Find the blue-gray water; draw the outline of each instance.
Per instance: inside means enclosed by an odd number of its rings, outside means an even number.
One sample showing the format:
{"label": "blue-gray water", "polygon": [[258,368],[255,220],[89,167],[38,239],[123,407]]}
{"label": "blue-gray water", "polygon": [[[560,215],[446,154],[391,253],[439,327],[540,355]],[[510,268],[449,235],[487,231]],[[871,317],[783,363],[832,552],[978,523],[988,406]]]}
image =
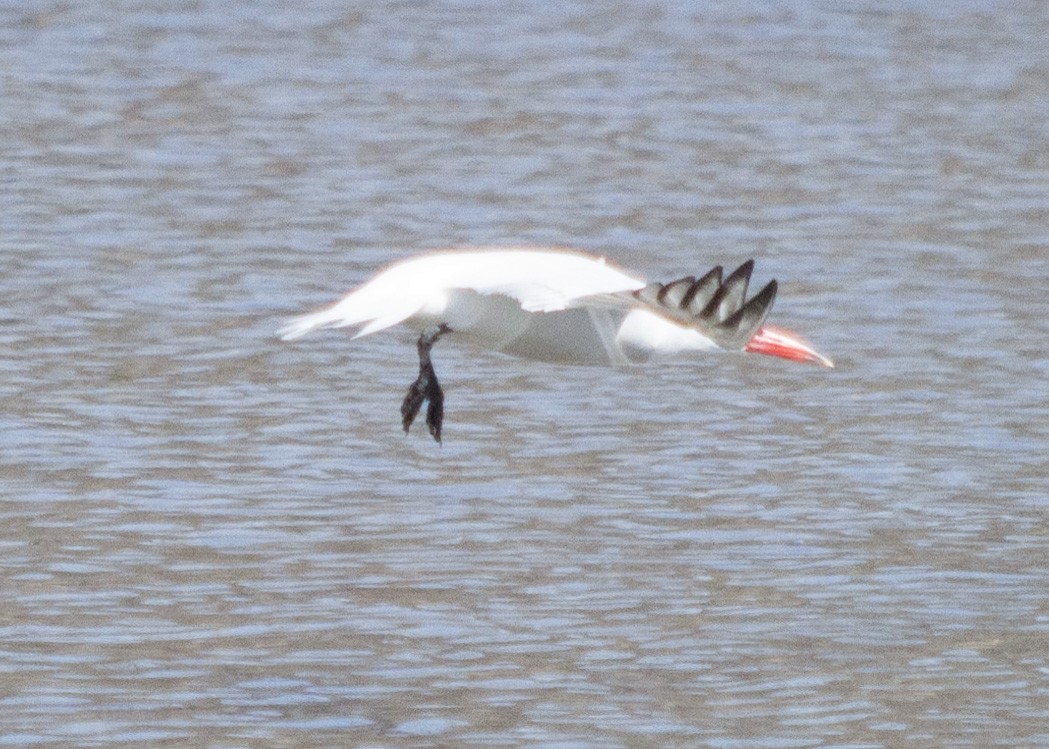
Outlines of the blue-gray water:
{"label": "blue-gray water", "polygon": [[[1020,747],[1049,745],[1049,19],[1043,2],[788,2],[278,3],[2,3],[0,17],[0,746],[341,746]],[[548,366],[442,344],[436,354],[448,397],[444,447],[399,429],[398,403],[417,366],[409,334],[399,331],[352,342],[336,331],[287,345],[272,336],[286,318],[334,299],[390,260],[436,246],[557,243],[589,250],[662,280],[756,257],[756,282],[781,281],[773,322],[805,332],[839,367],[828,371],[749,355],[637,371]]]}

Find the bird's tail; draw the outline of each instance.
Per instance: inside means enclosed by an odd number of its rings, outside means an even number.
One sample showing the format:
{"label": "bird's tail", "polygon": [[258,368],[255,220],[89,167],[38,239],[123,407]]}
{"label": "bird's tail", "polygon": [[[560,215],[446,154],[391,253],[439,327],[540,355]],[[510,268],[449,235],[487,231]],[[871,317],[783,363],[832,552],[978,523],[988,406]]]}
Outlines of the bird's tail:
{"label": "bird's tail", "polygon": [[277,331],[277,335],[283,340],[291,340],[299,338],[315,330],[325,328],[338,327],[349,323],[342,322],[342,315],[335,313],[335,308],[331,307],[317,312],[297,317],[292,319]]}
{"label": "bird's tail", "polygon": [[361,326],[353,337],[355,338],[370,334],[405,321],[419,310],[420,304],[409,296],[393,297],[375,292],[366,287],[352,293],[334,305],[316,312],[291,319],[286,325],[276,332],[282,340],[293,340],[319,329]]}

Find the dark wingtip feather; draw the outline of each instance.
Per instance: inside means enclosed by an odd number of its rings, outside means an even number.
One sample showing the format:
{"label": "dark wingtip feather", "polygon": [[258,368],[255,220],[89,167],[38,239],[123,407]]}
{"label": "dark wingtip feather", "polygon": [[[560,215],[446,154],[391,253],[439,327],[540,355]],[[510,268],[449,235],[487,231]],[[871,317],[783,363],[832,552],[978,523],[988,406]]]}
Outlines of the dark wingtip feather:
{"label": "dark wingtip feather", "polygon": [[777,281],[773,279],[758,293],[727,319],[720,326],[726,334],[723,345],[727,348],[742,349],[763,325],[773,305],[778,289]]}
{"label": "dark wingtip feather", "polygon": [[723,270],[721,265],[714,267],[692,285],[682,300],[681,307],[694,316],[701,314],[721,286]]}
{"label": "dark wingtip feather", "polygon": [[658,296],[659,302],[665,306],[681,308],[684,300],[695,281],[695,277],[687,276],[667,284],[660,290]]}
{"label": "dark wingtip feather", "polygon": [[742,264],[725,279],[714,295],[700,314],[702,318],[717,322],[724,322],[741,308],[745,300],[750,278],[755,262],[751,259]]}

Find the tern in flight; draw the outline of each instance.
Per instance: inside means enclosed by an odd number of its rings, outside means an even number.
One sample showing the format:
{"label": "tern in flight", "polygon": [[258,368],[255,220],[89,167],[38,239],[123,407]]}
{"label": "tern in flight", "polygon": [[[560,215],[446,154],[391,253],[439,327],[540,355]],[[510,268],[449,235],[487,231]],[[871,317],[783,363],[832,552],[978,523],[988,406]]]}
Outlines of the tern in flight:
{"label": "tern in flight", "polygon": [[754,264],[750,259],[724,277],[721,265],[698,277],[686,276],[665,284],[647,282],[596,256],[561,248],[494,248],[438,251],[394,263],[329,308],[291,320],[278,334],[287,341],[321,328],[355,327],[355,339],[403,323],[421,332],[417,342],[419,373],[401,404],[402,426],[406,434],[424,402],[428,402],[426,422],[432,437],[440,443],[444,397],[430,358],[430,350],[440,337],[458,338],[514,356],[557,363],[634,365],[671,357],[711,351],[746,351],[832,367],[833,363],[789,330],[764,325],[778,290],[774,279],[748,299],[747,291]]}

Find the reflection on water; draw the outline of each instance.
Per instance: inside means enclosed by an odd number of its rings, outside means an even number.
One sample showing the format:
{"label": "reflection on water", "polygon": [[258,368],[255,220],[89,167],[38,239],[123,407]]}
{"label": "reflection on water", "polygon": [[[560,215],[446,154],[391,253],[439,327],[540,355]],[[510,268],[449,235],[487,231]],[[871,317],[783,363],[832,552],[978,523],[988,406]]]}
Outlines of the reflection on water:
{"label": "reflection on water", "polygon": [[[1047,167],[1043,152],[1047,19],[1033,8],[870,4],[849,13],[785,2],[697,11],[689,4],[531,9],[377,4],[357,12],[319,0],[309,8],[176,6],[161,14],[102,6],[0,9],[5,102],[0,160],[11,205],[0,213],[1,574],[0,745],[319,744],[405,746],[1033,746],[1049,743],[1045,477],[1049,472],[1049,360],[1044,353]],[[272,336],[286,315],[328,300],[395,256],[436,245],[550,241],[608,253],[625,265],[664,278],[757,256],[759,279],[781,280],[775,319],[804,331],[839,363],[832,372],[739,356],[636,372],[542,365],[449,346],[437,350],[448,398],[444,446],[400,433],[397,407],[416,366],[408,333],[350,341],[335,332],[284,345]]]}

